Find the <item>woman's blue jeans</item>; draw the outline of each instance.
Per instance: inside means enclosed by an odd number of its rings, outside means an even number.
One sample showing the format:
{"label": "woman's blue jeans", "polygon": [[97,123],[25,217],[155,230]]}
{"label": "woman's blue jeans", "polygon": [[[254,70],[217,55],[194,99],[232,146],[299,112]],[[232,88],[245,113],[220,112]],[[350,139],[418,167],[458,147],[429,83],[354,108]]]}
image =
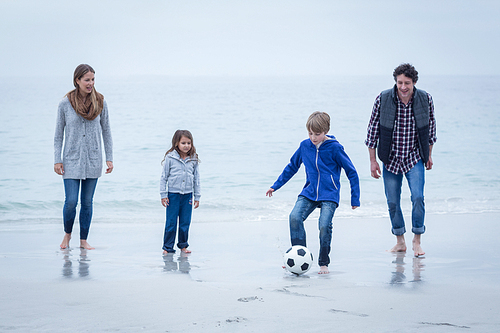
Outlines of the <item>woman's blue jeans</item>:
{"label": "woman's blue jeans", "polygon": [[321,266],[327,266],[330,262],[329,254],[331,249],[331,244],[333,225],[332,220],[338,204],[330,201],[313,201],[303,196],[299,196],[293,209],[289,217],[290,233],[292,246],[295,245],[299,245],[306,246],[306,234],[304,226],[304,222],[307,218],[316,208],[321,208],[318,222],[320,245],[320,249],[318,263]]}
{"label": "woman's blue jeans", "polygon": [[166,219],[163,250],[164,250],[170,253],[175,253],[174,246],[177,228],[177,222],[179,231],[177,247],[181,249],[189,247],[188,240],[188,236],[192,212],[192,193],[184,194],[172,193],[168,192],[168,198],[169,202],[166,211]]}
{"label": "woman's blue jeans", "polygon": [[79,217],[80,231],[80,239],[85,240],[87,239],[90,227],[93,209],[93,198],[98,178],[89,179],[91,178],[83,180],[77,179],[64,179],[65,199],[63,213],[64,231],[69,234],[72,233],[73,226],[76,214],[76,207],[78,203],[78,196],[81,183],[81,192],[80,199],[81,205]]}
{"label": "woman's blue jeans", "polygon": [[[413,168],[404,175],[407,180],[411,195],[412,207],[412,232],[415,234],[423,234],[425,231],[424,220],[425,212],[424,195],[425,173],[425,167],[421,159]],[[383,175],[385,191],[392,227],[392,233],[397,236],[403,235],[406,232],[405,223],[400,205],[403,176],[403,174],[394,174],[388,171],[384,165],[383,170]]]}

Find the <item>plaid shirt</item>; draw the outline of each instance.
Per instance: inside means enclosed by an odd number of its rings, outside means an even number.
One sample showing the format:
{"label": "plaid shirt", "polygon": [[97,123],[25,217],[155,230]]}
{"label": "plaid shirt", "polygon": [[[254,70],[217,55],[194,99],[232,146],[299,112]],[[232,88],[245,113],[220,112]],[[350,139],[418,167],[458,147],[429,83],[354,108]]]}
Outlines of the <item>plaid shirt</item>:
{"label": "plaid shirt", "polygon": [[[413,97],[407,105],[401,102],[398,95],[397,100],[398,101],[393,134],[393,139],[391,145],[391,152],[389,158],[389,164],[384,167],[393,174],[406,173],[412,169],[421,158],[419,152],[418,136],[412,108],[413,102]],[[370,148],[376,149],[379,137],[380,119],[380,108],[381,94],[379,94],[376,99],[374,104],[370,121],[368,127],[367,138],[364,143]],[[429,103],[429,145],[433,145],[437,141],[436,132],[436,124],[434,114],[434,107],[432,97],[428,93]]]}

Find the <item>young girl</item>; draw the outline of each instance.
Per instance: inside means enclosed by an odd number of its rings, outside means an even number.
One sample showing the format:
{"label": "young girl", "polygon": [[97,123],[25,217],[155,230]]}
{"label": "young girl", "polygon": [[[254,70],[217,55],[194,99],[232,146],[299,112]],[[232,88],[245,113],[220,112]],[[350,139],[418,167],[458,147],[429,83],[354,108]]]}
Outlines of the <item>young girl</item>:
{"label": "young girl", "polygon": [[186,130],[177,130],[172,139],[172,147],[166,152],[163,162],[162,160],[163,168],[160,184],[160,192],[162,205],[167,208],[166,215],[166,220],[163,249],[163,254],[175,253],[174,244],[176,236],[177,224],[177,219],[179,222],[179,233],[177,246],[183,253],[192,253],[188,248],[188,235],[191,218],[194,195],[194,208],[198,208],[200,197],[200,183],[198,169],[199,160],[193,142],[192,134]]}

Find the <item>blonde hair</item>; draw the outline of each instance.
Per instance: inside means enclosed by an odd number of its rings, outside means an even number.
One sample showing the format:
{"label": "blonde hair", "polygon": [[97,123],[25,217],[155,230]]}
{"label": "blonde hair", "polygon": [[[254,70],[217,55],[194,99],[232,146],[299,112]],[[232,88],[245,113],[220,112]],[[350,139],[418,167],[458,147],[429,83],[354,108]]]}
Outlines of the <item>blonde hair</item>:
{"label": "blonde hair", "polygon": [[190,131],[186,130],[177,130],[174,134],[172,140],[172,145],[170,149],[166,152],[162,161],[162,166],[167,154],[175,150],[179,153],[179,156],[181,154],[180,149],[179,151],[178,145],[181,140],[183,136],[187,138],[191,141],[191,148],[188,152],[187,154],[189,157],[193,157],[198,161],[196,162],[200,162],[200,161],[196,152],[196,147],[195,149],[193,137]]}
{"label": "blonde hair", "polygon": [[320,112],[318,111],[311,114],[308,119],[306,125],[307,130],[314,133],[327,133],[330,129],[330,116],[325,112]]}
{"label": "blonde hair", "polygon": [[[86,64],[81,64],[79,65],[78,65],[74,72],[74,74],[73,83],[76,89],[77,94],[79,94],[79,87],[77,83],[77,80],[79,80],[86,74],[90,71],[94,74],[96,74],[94,70],[90,65]],[[102,110],[99,109],[99,104],[97,98],[95,87],[92,87],[92,90],[90,94],[91,100],[92,105],[95,113],[98,113]],[[78,98],[75,98],[76,108],[77,110],[78,108]]]}

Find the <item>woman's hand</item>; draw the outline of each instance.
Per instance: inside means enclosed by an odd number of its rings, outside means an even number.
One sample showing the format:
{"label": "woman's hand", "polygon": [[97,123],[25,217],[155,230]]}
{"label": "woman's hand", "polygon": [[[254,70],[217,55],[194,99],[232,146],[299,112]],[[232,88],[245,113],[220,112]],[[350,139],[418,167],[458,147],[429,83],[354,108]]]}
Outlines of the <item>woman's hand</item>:
{"label": "woman's hand", "polygon": [[111,173],[113,170],[113,162],[111,161],[106,161],[107,168],[106,170],[106,174]]}
{"label": "woman's hand", "polygon": [[161,202],[164,207],[167,207],[169,203],[169,202],[168,198],[163,198],[162,197]]}
{"label": "woman's hand", "polygon": [[58,163],[54,164],[54,171],[59,175],[63,175],[64,173],[64,168],[62,163]]}
{"label": "woman's hand", "polygon": [[194,209],[195,209],[199,207],[199,201],[194,201],[194,207],[193,205]]}

